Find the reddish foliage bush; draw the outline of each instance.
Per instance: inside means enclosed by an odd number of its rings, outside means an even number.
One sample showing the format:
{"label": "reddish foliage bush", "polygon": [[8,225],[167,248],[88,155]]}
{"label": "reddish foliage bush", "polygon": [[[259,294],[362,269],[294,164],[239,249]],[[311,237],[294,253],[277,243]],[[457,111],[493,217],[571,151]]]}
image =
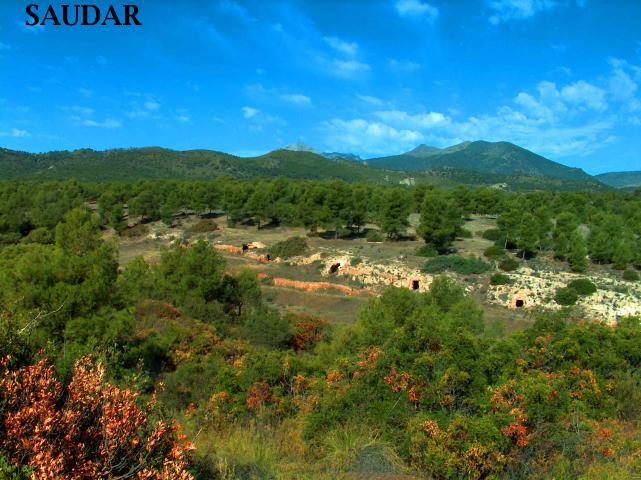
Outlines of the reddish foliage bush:
{"label": "reddish foliage bush", "polygon": [[301,351],[308,350],[318,342],[327,338],[328,322],[323,319],[308,315],[298,315],[292,315],[289,320],[293,327],[294,333],[291,342],[292,346],[295,351]]}
{"label": "reddish foliage bush", "polygon": [[267,382],[257,382],[249,388],[247,395],[247,406],[252,410],[260,410],[269,403],[273,403],[275,400],[271,387]]}
{"label": "reddish foliage bush", "polygon": [[90,358],[83,358],[76,363],[71,381],[65,389],[56,379],[53,367],[44,359],[34,365],[11,370],[8,357],[0,361],[0,451],[13,465],[30,467],[34,479],[63,479],[70,480],[126,478],[153,480],[187,480],[192,478],[186,469],[186,453],[192,447],[180,433],[178,425],[151,421],[150,414],[155,402],[150,402],[144,407],[139,407],[137,394],[104,381],[104,371],[100,365],[94,365]]}

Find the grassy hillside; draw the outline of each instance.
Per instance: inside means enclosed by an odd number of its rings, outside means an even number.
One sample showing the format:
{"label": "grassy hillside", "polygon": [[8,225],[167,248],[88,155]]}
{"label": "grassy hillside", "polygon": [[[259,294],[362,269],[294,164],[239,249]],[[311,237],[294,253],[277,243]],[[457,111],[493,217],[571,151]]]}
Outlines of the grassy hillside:
{"label": "grassy hillside", "polygon": [[467,142],[444,149],[439,149],[422,145],[407,153],[395,156],[377,158],[368,160],[368,164],[385,168],[409,171],[416,171],[447,167],[456,169],[508,175],[549,177],[565,180],[583,180],[592,178],[581,169],[573,168],[554,162],[521,147],[507,142],[494,142],[477,141]]}
{"label": "grassy hillside", "polygon": [[595,176],[601,182],[616,188],[632,188],[641,186],[641,171],[630,171],[628,172],[612,172],[600,174]]}

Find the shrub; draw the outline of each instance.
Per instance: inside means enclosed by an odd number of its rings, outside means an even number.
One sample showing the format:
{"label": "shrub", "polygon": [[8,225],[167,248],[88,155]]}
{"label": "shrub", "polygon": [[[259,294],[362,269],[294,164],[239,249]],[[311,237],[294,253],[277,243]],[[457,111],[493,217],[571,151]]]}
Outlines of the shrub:
{"label": "shrub", "polygon": [[284,259],[305,254],[308,249],[307,239],[300,237],[291,237],[275,244],[269,249],[268,253],[273,257],[279,257]]}
{"label": "shrub", "polygon": [[508,257],[500,262],[499,264],[499,268],[504,271],[508,272],[517,270],[519,268],[520,264],[517,260],[512,257]]}
{"label": "shrub", "polygon": [[473,238],[473,234],[470,230],[463,228],[461,228],[458,233],[461,238]]}
{"label": "shrub", "polygon": [[310,350],[317,343],[328,338],[329,324],[326,320],[306,314],[297,314],[289,313],[286,317],[292,328],[291,346],[296,351]]}
{"label": "shrub", "polygon": [[449,270],[461,274],[480,274],[490,270],[493,267],[488,263],[476,257],[466,258],[455,255],[450,256],[445,256],[437,257],[426,262],[423,268],[424,271],[431,273],[437,273]]}
{"label": "shrub", "polygon": [[494,229],[490,229],[483,231],[482,236],[482,238],[492,241],[496,242],[497,241],[501,238],[501,233],[499,229],[495,228]]}
{"label": "shrub", "polygon": [[507,255],[503,248],[497,245],[493,245],[484,250],[484,255],[485,257],[493,259],[503,258]]}
{"label": "shrub", "polygon": [[169,478],[192,479],[187,472],[186,452],[189,447],[180,435],[177,424],[153,420],[156,408],[154,399],[144,407],[139,405],[138,395],[131,390],[120,388],[104,380],[104,369],[86,356],[76,362],[71,379],[65,387],[56,379],[53,366],[44,359],[33,365],[11,370],[7,358],[0,360],[0,419],[5,433],[0,440],[0,451],[16,464],[11,474],[15,478],[20,478],[18,469],[28,465],[33,471],[32,478],[123,478],[127,472],[145,471],[145,478]]}
{"label": "shrub", "polygon": [[350,260],[350,265],[352,266],[356,266],[362,263],[362,258],[357,256],[358,257],[352,257]]}
{"label": "shrub", "polygon": [[120,232],[120,236],[127,238],[136,238],[144,236],[149,233],[149,229],[147,225],[142,224],[138,224],[132,227],[129,227]]}
{"label": "shrub", "polygon": [[638,281],[639,279],[639,273],[634,270],[625,270],[622,275],[622,278],[627,281]]}
{"label": "shrub", "polygon": [[275,310],[263,308],[244,316],[241,328],[242,336],[253,344],[269,348],[282,348],[290,346],[293,332],[293,328],[288,319],[282,316]]}
{"label": "shrub", "polygon": [[366,236],[366,241],[371,242],[381,242],[385,239],[384,238],[381,233],[377,230],[368,230]]}
{"label": "shrub", "polygon": [[490,284],[495,286],[500,285],[506,285],[510,283],[510,277],[504,274],[500,273],[493,274],[490,280]]}
{"label": "shrub", "polygon": [[578,301],[578,295],[575,289],[568,287],[564,287],[566,288],[561,288],[557,289],[555,296],[555,301],[559,304],[564,306],[568,306],[573,305]]}
{"label": "shrub", "polygon": [[578,279],[574,280],[567,285],[567,287],[574,289],[578,295],[583,296],[591,295],[597,291],[597,287],[594,283],[587,279]]}
{"label": "shrub", "polygon": [[350,228],[341,227],[337,229],[336,233],[337,237],[342,239],[349,238],[353,236],[353,232]]}
{"label": "shrub", "polygon": [[430,258],[438,256],[438,253],[434,247],[430,245],[423,245],[416,249],[415,255],[422,257],[426,257]]}
{"label": "shrub", "polygon": [[203,233],[212,232],[218,230],[218,224],[212,219],[204,219],[199,221],[191,227],[191,233]]}

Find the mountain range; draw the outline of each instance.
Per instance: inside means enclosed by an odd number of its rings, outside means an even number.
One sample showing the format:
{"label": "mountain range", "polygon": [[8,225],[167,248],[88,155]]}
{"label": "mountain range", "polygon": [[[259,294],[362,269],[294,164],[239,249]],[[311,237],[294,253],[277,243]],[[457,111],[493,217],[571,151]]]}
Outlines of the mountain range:
{"label": "mountain range", "polygon": [[628,172],[612,172],[596,175],[596,178],[601,182],[616,188],[632,188],[641,187],[641,171],[630,171]]}
{"label": "mountain range", "polygon": [[512,190],[604,190],[621,186],[628,187],[641,181],[641,173],[609,174],[593,177],[582,170],[557,163],[511,143],[474,141],[443,148],[421,145],[403,154],[364,160],[350,153],[328,152],[323,153],[303,144],[294,144],[256,157],[240,157],[218,151],[204,150],[179,151],[155,147],[97,151],[89,149],[50,152],[37,154],[0,148],[0,179],[44,179],[55,180],[71,178],[87,181],[134,181],[148,179],[210,179],[222,175],[238,178],[260,178],[280,176],[301,179],[340,179],[350,182],[364,182],[382,184],[414,184],[423,183],[448,187],[463,184],[474,186],[489,185]]}

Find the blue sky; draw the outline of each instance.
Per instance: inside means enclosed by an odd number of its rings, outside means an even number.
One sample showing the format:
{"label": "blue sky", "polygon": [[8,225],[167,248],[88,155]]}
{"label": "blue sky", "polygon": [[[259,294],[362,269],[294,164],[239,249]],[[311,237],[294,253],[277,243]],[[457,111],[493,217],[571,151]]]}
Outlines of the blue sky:
{"label": "blue sky", "polygon": [[[302,142],[324,151],[352,152],[367,157],[400,153],[422,143],[443,147],[467,140],[511,141],[565,164],[582,167],[589,172],[641,169],[641,2],[582,0],[430,0],[348,1],[138,0],[143,27],[25,27],[27,2],[12,0],[0,3],[0,145],[12,149],[39,151],[85,148],[100,149],[156,145],[180,149],[207,148],[243,155],[262,153],[290,143]],[[100,5],[122,2],[95,1]]]}

